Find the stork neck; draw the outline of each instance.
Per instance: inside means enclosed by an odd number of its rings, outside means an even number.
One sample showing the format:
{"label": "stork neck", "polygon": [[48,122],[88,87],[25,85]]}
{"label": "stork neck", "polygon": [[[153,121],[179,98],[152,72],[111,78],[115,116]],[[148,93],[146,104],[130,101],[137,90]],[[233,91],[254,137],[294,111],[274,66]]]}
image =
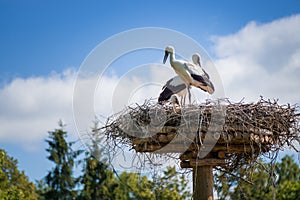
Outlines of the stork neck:
{"label": "stork neck", "polygon": [[170,53],[170,62],[173,62],[175,60],[175,56],[174,53]]}

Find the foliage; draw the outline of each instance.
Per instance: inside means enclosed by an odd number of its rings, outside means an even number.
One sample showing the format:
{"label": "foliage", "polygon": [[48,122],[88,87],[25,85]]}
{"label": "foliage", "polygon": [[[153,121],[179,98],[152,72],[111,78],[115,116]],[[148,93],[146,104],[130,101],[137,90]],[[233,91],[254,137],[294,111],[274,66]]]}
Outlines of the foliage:
{"label": "foliage", "polygon": [[79,199],[132,199],[185,199],[191,194],[186,190],[187,182],[184,176],[178,176],[175,168],[170,166],[167,170],[163,172],[162,177],[153,177],[152,181],[146,176],[142,176],[141,174],[130,172],[124,172],[119,175],[115,173],[110,169],[106,159],[102,154],[104,150],[98,146],[104,142],[99,136],[100,134],[97,121],[95,121],[92,130],[89,134],[92,138],[92,142],[89,146],[90,151],[86,155],[83,168],[83,175],[81,176],[80,183],[82,184],[83,188],[80,194]]}
{"label": "foliage", "polygon": [[184,174],[179,175],[175,167],[167,167],[167,169],[160,175],[153,176],[151,181],[147,176],[141,176],[140,174],[131,172],[132,173],[123,172],[120,176],[120,185],[115,191],[116,196],[114,197],[117,199],[122,199],[126,200],[133,199],[143,199],[170,200],[179,200],[188,199],[192,196],[187,186],[188,182],[185,178]]}
{"label": "foliage", "polygon": [[154,183],[154,188],[156,199],[165,199],[174,200],[187,199],[191,198],[191,194],[188,187],[188,182],[186,179],[184,174],[178,175],[178,172],[177,172],[175,167],[168,166],[166,170],[163,172],[162,176],[158,177],[158,178]]}
{"label": "foliage", "polygon": [[83,171],[82,169],[83,174],[80,178],[80,182],[84,188],[80,192],[79,199],[89,200],[96,199],[114,199],[114,190],[118,185],[114,176],[113,172],[109,169],[105,159],[101,158],[102,151],[98,145],[101,141],[98,136],[99,132],[98,127],[98,123],[96,120],[92,129],[92,134],[94,139],[91,145],[90,151],[85,154],[86,156],[84,160]]}
{"label": "foliage", "polygon": [[278,185],[276,196],[276,199],[283,200],[289,200],[298,199],[300,196],[300,167],[296,164],[291,156],[286,156],[284,157],[283,157],[281,162],[276,165],[276,171],[278,175],[277,185]]}
{"label": "foliage", "polygon": [[143,199],[147,200],[154,199],[154,195],[151,190],[151,186],[152,186],[151,182],[146,176],[142,176],[136,173],[130,172],[132,173],[123,172],[119,177],[119,187],[115,189],[115,199],[121,199],[125,200],[136,199]]}
{"label": "foliage", "polygon": [[285,181],[279,185],[278,190],[276,194],[276,199],[281,200],[295,200],[299,198],[300,196],[300,182],[298,181],[293,181],[295,180],[289,181],[291,180],[287,180]]}
{"label": "foliage", "polygon": [[28,179],[24,172],[20,172],[17,166],[18,162],[13,158],[7,155],[7,154],[4,150],[0,149],[0,200],[24,200],[22,199],[30,200],[37,199],[38,195],[36,191],[35,185],[31,182]]}
{"label": "foliage", "polygon": [[113,199],[113,194],[114,188],[118,186],[115,180],[113,172],[109,170],[107,164],[104,163],[99,161],[95,158],[87,153],[87,157],[85,158],[85,162],[83,170],[83,174],[80,179],[80,183],[81,183],[83,187],[82,191],[80,191],[79,199],[91,200],[94,199]]}
{"label": "foliage", "polygon": [[[257,165],[253,170],[251,181],[252,185],[240,179],[229,175],[221,174],[216,178],[220,181],[218,185],[214,185],[217,191],[220,199],[262,199],[292,200],[297,199],[300,195],[300,169],[298,165],[294,161],[292,156],[284,156],[282,160],[273,167],[266,164]],[[245,167],[238,170],[242,179],[243,177],[244,171],[249,170],[247,167]],[[270,170],[262,170],[269,167]],[[268,171],[271,173],[266,173]]]}
{"label": "foliage", "polygon": [[276,164],[275,169],[278,176],[277,184],[279,185],[284,183],[284,182],[288,180],[291,181],[300,181],[300,171],[299,164],[298,166],[296,162],[295,164],[293,157],[289,156],[286,156],[282,158],[281,162]]}
{"label": "foliage", "polygon": [[47,158],[55,164],[54,168],[49,172],[45,178],[46,183],[49,188],[43,195],[46,199],[71,199],[76,197],[76,192],[75,188],[76,180],[73,176],[73,169],[75,162],[76,157],[80,155],[82,151],[81,150],[73,151],[71,148],[74,142],[67,143],[65,139],[67,136],[67,132],[63,130],[63,125],[61,121],[59,124],[60,128],[53,131],[49,132],[49,139],[45,141],[47,142],[49,146],[46,150],[49,154]]}
{"label": "foliage", "polygon": [[48,186],[45,180],[46,179],[41,179],[43,180],[36,180],[35,185],[37,189],[37,192],[39,196],[38,199],[41,200],[46,200],[45,194],[49,191],[50,191],[51,188]]}

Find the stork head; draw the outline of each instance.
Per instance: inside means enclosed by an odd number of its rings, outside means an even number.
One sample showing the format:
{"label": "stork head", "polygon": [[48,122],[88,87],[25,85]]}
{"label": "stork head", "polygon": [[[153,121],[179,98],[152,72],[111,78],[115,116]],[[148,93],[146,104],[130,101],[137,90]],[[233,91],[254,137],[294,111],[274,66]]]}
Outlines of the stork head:
{"label": "stork head", "polygon": [[170,103],[171,101],[174,107],[175,104],[179,105],[179,101],[176,95],[172,95],[170,98]]}
{"label": "stork head", "polygon": [[167,46],[165,50],[165,53],[163,61],[164,65],[167,59],[169,54],[173,54],[174,52],[174,48],[171,46]]}
{"label": "stork head", "polygon": [[192,59],[194,64],[201,66],[200,60],[201,58],[199,54],[197,53],[196,53],[192,55]]}

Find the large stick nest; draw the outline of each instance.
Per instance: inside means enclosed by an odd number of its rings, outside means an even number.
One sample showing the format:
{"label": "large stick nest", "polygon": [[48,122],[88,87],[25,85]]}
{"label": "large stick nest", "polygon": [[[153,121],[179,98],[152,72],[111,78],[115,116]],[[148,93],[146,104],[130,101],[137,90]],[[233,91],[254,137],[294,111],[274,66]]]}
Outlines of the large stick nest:
{"label": "large stick nest", "polygon": [[147,152],[157,153],[165,155],[172,152],[172,157],[176,154],[180,154],[176,158],[181,160],[181,166],[187,168],[210,163],[215,166],[220,166],[226,170],[232,171],[242,165],[249,165],[257,160],[260,155],[274,159],[274,155],[277,155],[279,150],[290,147],[297,151],[297,143],[300,144],[299,129],[299,113],[297,113],[298,105],[279,105],[277,100],[264,100],[262,97],[257,103],[233,103],[226,99],[218,100],[208,100],[204,103],[191,105],[185,107],[180,110],[174,111],[172,106],[163,106],[147,100],[143,105],[139,105],[128,107],[121,112],[109,118],[103,129],[108,141],[113,141],[113,145],[126,145],[133,148],[137,152],[144,154]]}

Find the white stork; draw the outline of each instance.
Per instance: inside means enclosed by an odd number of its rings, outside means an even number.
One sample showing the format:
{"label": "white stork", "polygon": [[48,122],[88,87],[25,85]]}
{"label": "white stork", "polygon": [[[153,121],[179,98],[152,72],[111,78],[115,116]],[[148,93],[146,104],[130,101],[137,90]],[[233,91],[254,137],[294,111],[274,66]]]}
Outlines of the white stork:
{"label": "white stork", "polygon": [[199,54],[197,53],[196,53],[192,55],[192,59],[194,64],[197,65],[197,72],[198,70],[200,74],[202,70],[203,73],[205,74],[203,75],[202,76],[207,85],[207,90],[206,90],[202,88],[199,88],[209,93],[210,94],[212,94],[214,91],[214,86],[210,80],[210,78],[207,72],[202,68],[200,60],[201,58]]}
{"label": "white stork", "polygon": [[196,53],[192,55],[192,59],[193,63],[199,66],[205,74],[209,80],[209,78],[210,78],[207,72],[202,68],[201,61],[200,62],[201,58],[200,55],[197,53]]}
{"label": "white stork", "polygon": [[[171,101],[173,105],[173,109],[175,110],[175,104],[179,104],[182,107],[185,103],[185,98],[187,93],[190,88],[190,86],[186,87],[186,85],[179,76],[175,76],[166,82],[166,83],[163,87],[158,99],[158,103],[162,104],[163,103],[167,101]],[[178,101],[178,97],[180,97],[180,102]]]}
{"label": "white stork", "polygon": [[[175,72],[176,72],[186,85],[187,89],[191,85],[195,87],[199,88],[211,94],[214,92],[214,87],[209,78],[206,74],[201,67],[200,62],[200,58],[199,54],[197,59],[197,53],[192,60],[198,64],[194,64],[186,61],[180,60],[175,59],[175,51],[173,47],[172,46],[168,46],[165,50],[165,55],[163,61],[164,65],[166,61],[169,55],[170,55],[170,63]],[[188,89],[189,97],[189,102],[191,102],[191,97],[190,92]]]}

